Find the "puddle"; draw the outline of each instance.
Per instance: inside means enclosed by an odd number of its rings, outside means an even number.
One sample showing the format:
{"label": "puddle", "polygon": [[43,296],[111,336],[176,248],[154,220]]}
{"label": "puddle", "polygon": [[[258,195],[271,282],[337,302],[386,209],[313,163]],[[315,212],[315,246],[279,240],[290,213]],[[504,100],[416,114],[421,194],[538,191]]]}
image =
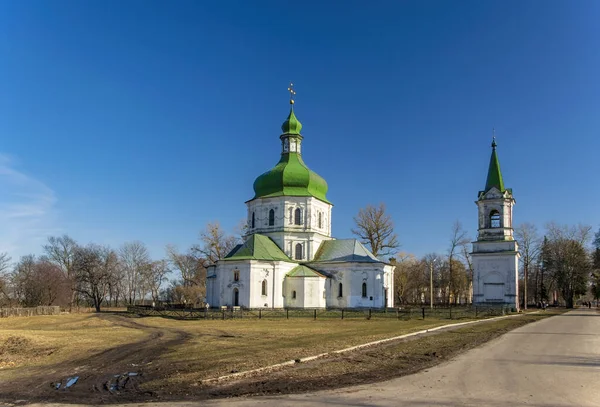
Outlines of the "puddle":
{"label": "puddle", "polygon": [[[76,384],[79,378],[79,376],[72,376],[74,377],[69,377],[64,380],[64,381],[53,383],[51,383],[51,386],[56,390],[60,390],[62,385],[62,390],[65,390],[70,388]],[[64,382],[64,387],[63,385]]]}

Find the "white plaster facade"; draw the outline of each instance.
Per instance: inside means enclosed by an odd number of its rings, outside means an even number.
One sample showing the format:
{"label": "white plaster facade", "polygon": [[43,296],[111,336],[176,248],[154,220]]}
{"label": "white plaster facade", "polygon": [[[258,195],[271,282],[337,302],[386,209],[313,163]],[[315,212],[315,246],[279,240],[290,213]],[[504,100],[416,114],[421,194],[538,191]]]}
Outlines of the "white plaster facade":
{"label": "white plaster facade", "polygon": [[[287,274],[299,264],[280,261],[269,262],[249,260],[242,261],[221,261],[215,266],[211,266],[207,273],[207,302],[211,307],[236,306],[247,308],[376,308],[393,307],[393,266],[385,263],[357,263],[353,262],[311,263],[310,267],[322,274],[322,277],[288,277]],[[340,283],[342,287],[340,295]]]}
{"label": "white plaster facade", "polygon": [[[325,285],[327,308],[376,308],[393,307],[393,266],[385,263],[359,263],[344,262],[340,263],[319,263],[315,268],[329,276]],[[341,283],[341,296],[339,295]]]}
{"label": "white plaster facade", "polygon": [[510,190],[501,191],[495,187],[482,194],[476,203],[478,207],[479,217],[478,239],[473,244],[472,256],[474,273],[473,290],[473,304],[487,304],[507,305],[519,309],[518,286],[518,264],[519,258],[518,245],[514,238],[514,231],[512,221],[512,212],[515,201]]}
{"label": "white plaster facade", "polygon": [[[258,233],[270,237],[282,250],[286,255],[292,259],[300,261],[311,261],[322,241],[331,239],[331,217],[332,205],[310,196],[280,196],[276,197],[254,199],[247,202],[247,235]],[[297,245],[301,245],[301,253],[297,253]]]}

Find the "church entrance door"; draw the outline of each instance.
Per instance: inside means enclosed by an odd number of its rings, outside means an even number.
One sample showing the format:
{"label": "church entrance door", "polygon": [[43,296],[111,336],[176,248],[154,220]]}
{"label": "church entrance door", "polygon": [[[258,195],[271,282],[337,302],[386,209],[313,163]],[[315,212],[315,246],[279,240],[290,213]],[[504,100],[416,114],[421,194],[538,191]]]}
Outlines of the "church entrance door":
{"label": "church entrance door", "polygon": [[236,287],[233,292],[233,306],[239,306],[239,291]]}

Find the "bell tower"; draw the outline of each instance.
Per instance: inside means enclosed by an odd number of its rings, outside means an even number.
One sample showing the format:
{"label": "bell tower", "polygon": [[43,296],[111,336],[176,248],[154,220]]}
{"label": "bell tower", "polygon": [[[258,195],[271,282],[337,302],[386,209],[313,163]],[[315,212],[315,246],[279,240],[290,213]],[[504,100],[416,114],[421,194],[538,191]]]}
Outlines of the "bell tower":
{"label": "bell tower", "polygon": [[518,245],[514,239],[513,218],[513,208],[515,201],[511,188],[505,188],[496,149],[497,145],[494,137],[492,143],[492,152],[486,181],[485,190],[479,192],[476,203],[478,207],[478,232],[477,241],[473,242],[473,250],[472,254],[474,271],[473,292],[473,303],[483,305],[507,305],[518,310],[519,305],[518,292],[518,262],[519,258]]}

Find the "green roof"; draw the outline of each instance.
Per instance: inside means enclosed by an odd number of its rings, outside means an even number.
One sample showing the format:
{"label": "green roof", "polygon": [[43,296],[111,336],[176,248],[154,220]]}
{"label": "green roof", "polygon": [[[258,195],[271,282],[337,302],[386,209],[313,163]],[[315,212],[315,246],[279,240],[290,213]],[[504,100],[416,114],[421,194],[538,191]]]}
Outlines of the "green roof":
{"label": "green roof", "polygon": [[294,268],[289,272],[286,275],[286,277],[319,277],[326,278],[324,275],[313,269],[309,267],[303,265],[299,265]]}
{"label": "green roof", "polygon": [[[304,162],[300,153],[288,151],[282,153],[279,161],[275,167],[259,176],[255,181],[253,186],[255,195],[253,199],[267,197],[284,196],[312,196],[325,202],[330,203],[326,197],[328,189],[326,181],[316,173],[308,168]],[[299,132],[302,126],[295,116],[292,109],[289,116],[282,126],[283,133],[280,138],[291,138],[300,141],[302,137]]]}
{"label": "green roof", "polygon": [[253,234],[246,239],[243,244],[238,245],[223,259],[224,261],[233,260],[258,260],[281,261],[292,261],[281,250],[273,240],[266,236],[259,234]]}
{"label": "green roof", "polygon": [[496,187],[500,192],[504,192],[505,190],[499,162],[496,150],[496,143],[494,137],[492,144],[492,153],[489,166],[485,189],[484,192],[489,191],[492,187]]}
{"label": "green roof", "polygon": [[312,262],[357,262],[380,263],[384,263],[373,255],[361,242],[356,239],[338,239],[336,240],[327,240],[322,242]]}

